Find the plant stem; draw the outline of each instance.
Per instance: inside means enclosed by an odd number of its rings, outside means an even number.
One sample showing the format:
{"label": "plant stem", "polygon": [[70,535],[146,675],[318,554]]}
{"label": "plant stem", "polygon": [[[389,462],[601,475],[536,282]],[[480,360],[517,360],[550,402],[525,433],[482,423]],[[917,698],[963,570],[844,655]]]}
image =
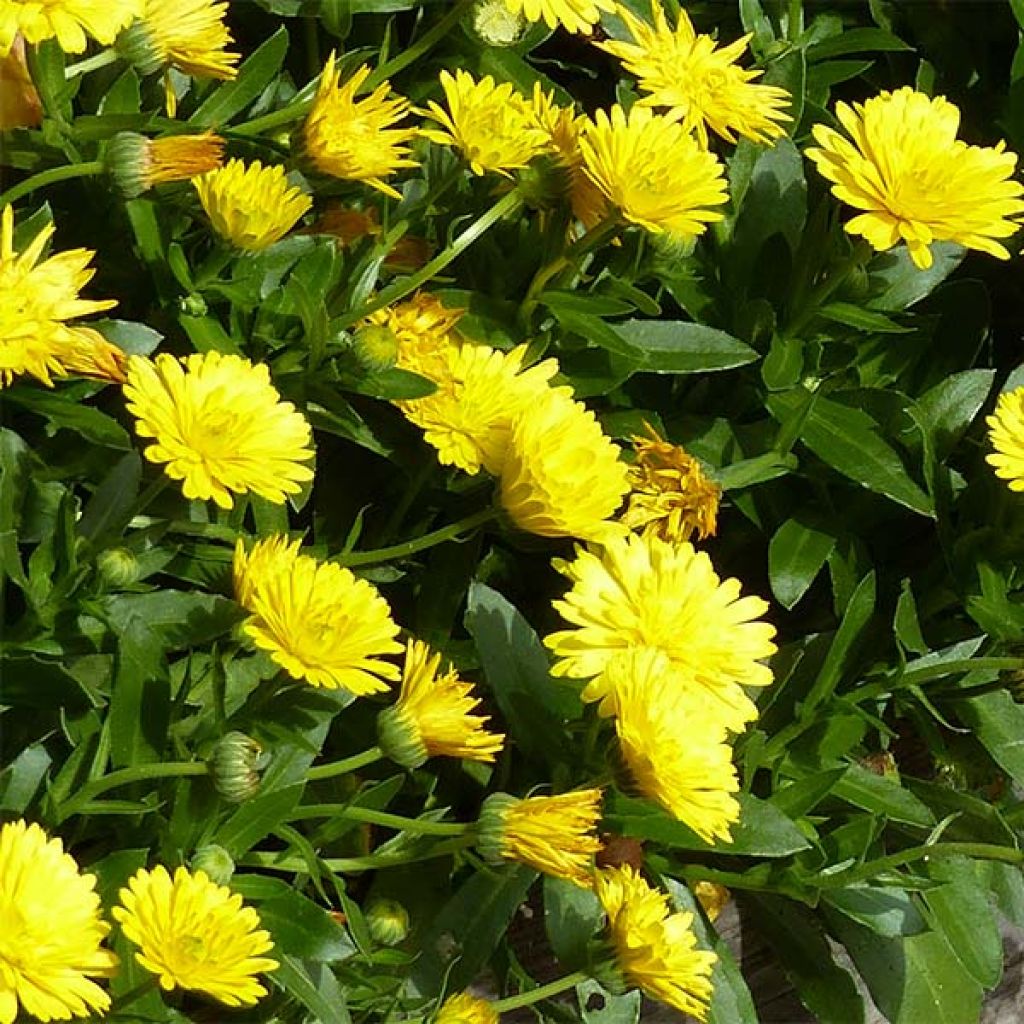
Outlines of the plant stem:
{"label": "plant stem", "polygon": [[982,670],[990,670],[999,671],[1024,669],[1024,659],[1009,657],[984,657],[980,658],[964,659],[909,670],[890,682],[881,682],[867,685],[859,688],[846,695],[851,702],[858,703],[888,694],[898,689],[919,685],[956,674]]}
{"label": "plant stem", "polygon": [[499,514],[495,508],[487,507],[465,518],[415,539],[379,549],[341,554],[331,558],[332,562],[347,567],[370,564],[403,558],[456,538],[465,533],[495,518]]}
{"label": "plant stem", "polygon": [[414,292],[444,269],[494,224],[520,207],[523,201],[517,192],[513,190],[504,196],[476,220],[436,257],[415,273],[394,283],[380,292],[375,298],[358,309],[334,322],[336,329],[346,328],[358,322],[370,314],[395,302]]}
{"label": "plant stem", "polygon": [[[373,854],[362,857],[321,859],[321,863],[329,870],[341,873],[354,873],[384,868],[400,864],[413,863],[448,855],[463,849],[473,843],[470,836],[461,836],[438,842],[427,851],[413,854]],[[304,859],[296,857],[282,857],[280,853],[255,851],[240,859],[242,864],[290,873],[308,871],[308,865]]]}
{"label": "plant stem", "polygon": [[86,74],[104,67],[116,62],[120,56],[114,49],[108,49],[77,62],[66,66],[64,70],[65,80],[69,80],[74,77]]}
{"label": "plant stem", "polygon": [[340,818],[424,835],[447,836],[465,835],[472,827],[469,823],[431,821],[416,819],[363,807],[343,804],[324,804],[307,807],[300,807],[290,816],[292,820],[319,817]]}
{"label": "plant stem", "polygon": [[63,181],[81,177],[93,176],[102,173],[105,168],[104,162],[98,160],[54,167],[38,173],[13,186],[0,195],[0,208],[10,204],[39,188]]}
{"label": "plant stem", "polygon": [[378,746],[374,746],[361,753],[348,758],[311,768],[307,773],[307,781],[314,781],[321,780],[352,772],[381,760],[384,756],[383,752]]}
{"label": "plant stem", "polygon": [[149,977],[138,985],[113,999],[109,1007],[105,1012],[105,1017],[119,1012],[156,988],[158,981],[156,975]]}
{"label": "plant stem", "polygon": [[532,1005],[562,992],[588,980],[590,976],[585,971],[577,971],[542,986],[491,1003],[491,1009],[496,1012],[501,1013]]}
{"label": "plant stem", "polygon": [[192,761],[190,762],[169,762],[144,764],[118,770],[84,785],[73,796],[60,807],[58,823],[79,812],[80,807],[100,794],[117,787],[137,782],[158,779],[208,775],[208,767],[205,761]]}

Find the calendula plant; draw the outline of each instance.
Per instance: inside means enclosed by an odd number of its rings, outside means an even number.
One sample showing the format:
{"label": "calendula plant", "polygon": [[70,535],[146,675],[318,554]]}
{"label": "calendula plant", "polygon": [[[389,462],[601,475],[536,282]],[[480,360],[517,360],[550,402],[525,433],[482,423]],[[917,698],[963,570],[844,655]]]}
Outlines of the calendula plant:
{"label": "calendula plant", "polygon": [[766,939],[812,1021],[977,1022],[1002,970],[1001,918],[1024,928],[1024,604],[1024,368],[1019,364],[1020,153],[1024,8],[1007,0],[978,18],[966,4],[517,0],[357,3],[304,0],[0,0],[0,1021],[492,1024],[500,1019],[627,1024],[666,1011],[717,1024],[756,1024],[759,1004],[714,922],[726,905]]}

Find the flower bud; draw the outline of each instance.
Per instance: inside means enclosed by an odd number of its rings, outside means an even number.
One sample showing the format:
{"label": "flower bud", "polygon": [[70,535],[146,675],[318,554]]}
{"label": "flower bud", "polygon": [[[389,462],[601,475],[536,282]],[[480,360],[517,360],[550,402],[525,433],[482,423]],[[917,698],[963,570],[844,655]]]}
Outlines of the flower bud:
{"label": "flower bud", "polygon": [[403,767],[410,770],[420,767],[428,759],[429,753],[426,745],[414,722],[409,719],[398,705],[392,705],[379,713],[377,718],[378,746],[390,760]]}
{"label": "flower bud", "polygon": [[155,185],[172,182],[188,181],[196,176],[221,167],[223,162],[224,140],[213,133],[172,135],[153,140],[133,132],[119,132],[108,144],[104,160],[106,169],[125,198],[129,199],[137,197]]}
{"label": "flower bud", "polygon": [[471,13],[471,30],[484,44],[494,47],[508,47],[514,45],[522,37],[527,23],[520,13],[511,11],[504,0],[479,0]]}
{"label": "flower bud", "polygon": [[505,861],[505,820],[509,811],[521,803],[519,799],[507,793],[494,793],[485,799],[478,818],[476,848],[486,862],[494,866],[502,865]]}
{"label": "flower bud", "polygon": [[391,329],[383,325],[369,324],[356,329],[353,336],[353,351],[360,365],[371,371],[381,371],[392,368],[396,362],[399,350],[399,339]]}
{"label": "flower bud", "polygon": [[364,914],[372,938],[381,945],[394,946],[402,942],[409,935],[410,923],[408,912],[402,904],[392,899],[384,898],[375,898],[365,907]]}
{"label": "flower bud", "polygon": [[216,844],[208,844],[198,848],[191,860],[191,867],[193,871],[202,870],[211,881],[219,885],[227,885],[234,873],[235,863],[229,854],[223,847]]}
{"label": "flower bud", "polygon": [[122,546],[101,551],[97,559],[97,567],[101,578],[104,584],[111,588],[121,588],[129,586],[137,581],[139,577],[139,563],[134,553]]}
{"label": "flower bud", "polygon": [[241,732],[233,731],[225,735],[216,746],[210,761],[210,771],[217,791],[227,802],[238,803],[255,796],[261,784],[258,770],[262,749],[255,740]]}
{"label": "flower bud", "polygon": [[564,200],[570,191],[571,182],[569,169],[556,159],[547,155],[542,155],[533,159],[528,166],[517,172],[517,190],[529,206],[536,209],[549,208]]}
{"label": "flower bud", "polygon": [[167,61],[167,53],[158,44],[145,20],[140,18],[119,33],[114,45],[115,50],[128,62],[134,66],[142,75],[150,75],[161,69]]}

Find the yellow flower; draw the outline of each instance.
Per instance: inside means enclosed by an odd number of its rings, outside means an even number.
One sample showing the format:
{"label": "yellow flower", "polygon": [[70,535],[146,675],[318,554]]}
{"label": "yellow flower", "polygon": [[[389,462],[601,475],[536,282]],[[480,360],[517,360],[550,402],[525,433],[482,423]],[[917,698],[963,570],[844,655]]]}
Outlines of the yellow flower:
{"label": "yellow flower", "polygon": [[232,508],[232,493],[253,492],[277,504],[283,504],[287,495],[300,493],[303,484],[314,477],[311,469],[301,464],[312,458],[310,427],[290,402],[281,401],[265,365],[254,365],[244,358],[213,351],[180,359],[161,353],[152,360],[131,356],[125,393],[139,436],[155,440],[144,452],[149,461],[166,464],[165,471],[172,479],[181,480],[186,499],[211,499],[222,508]]}
{"label": "yellow flower", "polygon": [[702,147],[708,146],[708,128],[731,143],[738,134],[755,142],[768,142],[786,133],[781,124],[792,119],[783,111],[792,101],[787,90],[754,82],[763,72],[744,70],[735,63],[745,51],[751,34],[719,50],[712,36],[696,33],[688,14],[681,9],[674,29],[670,27],[660,1],[652,0],[653,27],[620,4],[616,12],[630,32],[633,42],[610,40],[596,45],[622,60],[624,67],[638,78],[641,90],[651,94],[638,101],[641,106],[666,107],[683,119],[684,129],[695,133]]}
{"label": "yellow flower", "polygon": [[617,965],[628,983],[639,988],[649,996],[701,1020],[706,1021],[712,991],[711,974],[718,957],[715,953],[698,949],[697,940],[692,928],[693,914],[686,912],[671,913],[666,895],[654,889],[630,866],[605,868],[595,874],[595,891],[608,917],[609,937]]}
{"label": "yellow flower", "polygon": [[256,975],[277,969],[278,961],[264,956],[274,946],[268,931],[262,930],[257,910],[242,905],[242,897],[211,881],[202,870],[192,873],[180,866],[172,877],[162,865],[152,870],[140,869],[119,892],[120,904],[111,911],[125,936],[139,949],[135,957],[141,966],[158,976],[160,987],[167,991],[179,988],[202,992],[232,1007],[253,1005],[268,992]]}
{"label": "yellow flower", "polygon": [[590,887],[594,857],[602,847],[596,829],[601,817],[601,789],[593,788],[548,797],[531,797],[520,799],[505,793],[494,793],[484,801],[478,824],[478,849],[490,863],[499,864],[504,860],[516,861],[553,876],[563,878],[583,887]]}
{"label": "yellow flower", "polygon": [[118,362],[117,351],[91,329],[69,326],[65,321],[114,307],[116,300],[86,300],[78,296],[95,272],[89,265],[94,253],[86,249],[69,250],[41,260],[42,252],[55,230],[51,223],[43,227],[22,253],[14,250],[14,209],[7,205],[0,216],[0,387],[9,385],[16,375],[29,374],[51,387],[53,376],[64,376],[87,358],[90,349],[96,349],[96,358],[109,364]]}
{"label": "yellow flower", "polygon": [[20,1009],[40,1021],[63,1020],[100,1013],[110,1006],[110,997],[91,978],[112,976],[117,969],[117,956],[100,946],[110,928],[101,918],[99,898],[94,891],[96,879],[92,874],[80,874],[75,860],[64,851],[60,838],[50,839],[38,825],[19,820],[0,826],[0,1024],[13,1024]]}
{"label": "yellow flower", "polygon": [[709,703],[724,728],[739,732],[758,712],[742,687],[770,685],[773,671],[758,661],[774,653],[774,626],[757,619],[769,609],[766,602],[755,596],[740,597],[741,583],[732,578],[721,581],[708,557],[686,541],[674,546],[652,535],[609,539],[601,550],[578,548],[573,561],[555,560],[555,567],[572,581],[572,589],[553,607],[576,628],[553,633],[544,640],[557,658],[553,675],[593,680],[582,693],[585,700],[602,700],[613,710],[615,697],[605,671],[616,656],[635,647],[650,647],[664,653],[672,665],[677,687],[692,689],[695,698]]}
{"label": "yellow flower", "polygon": [[109,343],[95,330],[83,327],[75,330],[60,358],[64,368],[69,374],[89,377],[100,380],[124,384],[127,379],[128,356],[119,348]]}
{"label": "yellow flower", "polygon": [[667,442],[648,424],[648,437],[632,437],[637,458],[629,470],[631,491],[622,521],[629,528],[644,533],[652,533],[670,542],[688,541],[694,532],[699,540],[715,535],[721,489],[705,475],[700,463],[679,446]]}
{"label": "yellow flower", "polygon": [[588,33],[599,20],[601,11],[611,12],[615,11],[615,3],[611,0],[505,0],[507,6],[510,11],[521,15],[531,22],[542,20],[552,29],[560,25],[571,33]]}
{"label": "yellow flower", "polygon": [[845,225],[849,233],[865,237],[873,248],[882,252],[904,240],[915,264],[923,269],[932,265],[931,243],[946,240],[1005,259],[1010,255],[996,239],[1009,237],[1018,229],[1014,219],[1024,213],[1023,186],[1012,179],[1017,160],[1016,154],[1004,151],[1003,141],[994,147],[972,146],[956,139],[959,123],[958,107],[941,97],[931,98],[906,86],[893,92],[885,91],[861,104],[836,103],[836,115],[853,142],[823,124],[814,126],[814,138],[819,147],[806,150],[822,175],[833,183],[832,192],[837,198],[862,211]]}
{"label": "yellow flower", "polygon": [[224,139],[211,132],[195,135],[175,135],[153,140],[133,132],[120,132],[108,143],[105,160],[109,172],[126,198],[134,198],[156,185],[187,180],[220,167],[223,161]]}
{"label": "yellow flower", "polygon": [[363,64],[342,87],[332,52],[324,68],[313,104],[304,124],[304,148],[315,168],[325,174],[347,180],[361,181],[390,196],[400,200],[401,194],[383,180],[402,168],[417,166],[417,162],[409,158],[408,142],[419,134],[415,128],[392,128],[408,114],[411,105],[404,97],[387,98],[391,87],[385,81],[368,96],[358,101],[354,97],[370,74],[370,68]]}
{"label": "yellow flower", "polygon": [[17,34],[21,34],[28,43],[34,44],[56,37],[59,46],[65,53],[81,53],[86,49],[89,36],[105,46],[112,44],[120,31],[142,12],[144,0],[0,0],[0,57],[5,56],[11,51]]}
{"label": "yellow flower", "polygon": [[461,992],[447,998],[433,1019],[433,1024],[498,1024],[499,1014],[487,1000],[476,997],[467,992]]}
{"label": "yellow flower", "polygon": [[425,129],[420,133],[433,141],[456,146],[467,160],[473,172],[479,175],[492,171],[508,176],[511,170],[525,167],[533,158],[549,148],[548,136],[535,124],[529,104],[508,82],[497,86],[489,75],[476,82],[467,71],[458,70],[454,77],[447,71],[441,71],[440,81],[446,97],[448,112],[434,101],[429,101],[426,115],[441,125],[445,130]]}
{"label": "yellow flower", "polygon": [[364,323],[389,328],[398,340],[397,366],[433,380],[439,379],[446,375],[446,353],[455,340],[451,335],[464,310],[448,308],[436,297],[421,291],[411,299],[372,313]]}
{"label": "yellow flower", "polygon": [[241,160],[231,159],[224,167],[210,171],[193,179],[201,202],[216,233],[238,248],[248,251],[260,251],[282,238],[311,206],[311,199],[296,186],[290,185],[281,166],[264,166],[257,160],[246,166]]}
{"label": "yellow flower", "polygon": [[730,841],[730,825],[739,819],[739,805],[733,795],[739,787],[731,751],[722,728],[699,702],[686,699],[686,691],[679,689],[672,665],[663,653],[649,648],[638,648],[612,659],[606,671],[607,684],[614,695],[615,725],[624,761],[642,794],[661,805],[710,844],[717,838]]}
{"label": "yellow flower", "polygon": [[511,521],[520,529],[543,536],[601,539],[622,529],[609,521],[628,490],[628,467],[620,460],[618,447],[605,435],[592,412],[568,395],[566,389],[548,389],[523,408],[513,427],[500,481],[500,502]]}
{"label": "yellow flower", "polygon": [[236,600],[250,613],[243,631],[294,678],[329,689],[344,688],[357,696],[387,690],[386,680],[395,680],[400,675],[396,666],[380,659],[403,651],[396,639],[399,629],[392,619],[388,605],[372,585],[343,567],[300,554],[300,541],[289,542],[286,537],[276,536],[257,542],[247,554],[240,540],[234,556],[234,580]]}
{"label": "yellow flower", "polygon": [[43,114],[41,101],[27,66],[24,39],[17,34],[8,53],[0,56],[0,130],[22,127],[36,127],[41,123]]}
{"label": "yellow flower", "polygon": [[996,476],[1007,481],[1010,491],[1024,491],[1024,386],[999,395],[994,414],[985,419],[989,429],[989,439],[995,451],[986,456],[986,461],[995,468]]}
{"label": "yellow flower", "polygon": [[432,756],[447,756],[490,763],[502,747],[504,735],[489,732],[484,728],[490,718],[472,713],[480,704],[480,699],[472,695],[472,685],[461,680],[453,669],[440,675],[440,655],[433,653],[427,645],[411,639],[407,645],[400,695],[397,702],[378,716],[380,744],[390,758],[407,768],[417,768]]}
{"label": "yellow flower", "polygon": [[170,66],[192,76],[232,80],[236,76],[239,53],[228,50],[233,41],[225,20],[229,4],[223,0],[144,0],[144,9],[138,19],[119,41],[119,48],[146,73]]}
{"label": "yellow flower", "polygon": [[666,231],[679,238],[691,238],[703,233],[707,224],[723,219],[724,213],[713,208],[727,203],[728,193],[721,163],[714,155],[703,149],[678,120],[678,115],[658,115],[636,104],[627,114],[616,104],[609,115],[603,110],[597,111],[594,122],[587,125],[580,140],[586,172],[605,197],[630,221],[654,232]]}

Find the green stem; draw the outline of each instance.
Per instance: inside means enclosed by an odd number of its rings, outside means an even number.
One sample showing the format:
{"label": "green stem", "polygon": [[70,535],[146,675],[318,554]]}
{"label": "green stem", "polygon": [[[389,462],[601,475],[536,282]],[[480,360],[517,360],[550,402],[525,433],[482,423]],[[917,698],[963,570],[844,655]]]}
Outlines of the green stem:
{"label": "green stem", "polygon": [[109,1007],[105,1012],[106,1017],[117,1013],[155,989],[159,980],[155,975],[149,977],[138,985],[113,999]]}
{"label": "green stem", "polygon": [[15,185],[0,195],[0,208],[10,204],[39,188],[71,179],[101,174],[105,169],[105,163],[98,160],[54,167],[30,177]]}
{"label": "green stem", "polygon": [[799,37],[803,30],[803,9],[802,0],[789,0],[788,10],[787,37],[790,42],[795,42]]}
{"label": "green stem", "polygon": [[865,245],[855,242],[850,253],[833,268],[827,272],[821,281],[812,290],[801,310],[786,324],[782,333],[788,337],[799,337],[801,333],[817,315],[819,309],[846,280],[854,269],[864,263],[869,251]]}
{"label": "green stem", "polygon": [[982,670],[990,670],[999,671],[1024,669],[1024,659],[1009,657],[981,657],[983,658],[964,659],[908,670],[895,680],[866,685],[846,695],[848,700],[858,703],[891,693],[896,690],[919,685],[956,674]]}
{"label": "green stem", "polygon": [[100,794],[117,787],[143,781],[166,778],[175,778],[208,775],[208,767],[205,761],[193,762],[172,762],[144,764],[118,770],[86,784],[59,808],[58,823],[79,812],[81,806],[90,801]]}
{"label": "green stem", "polygon": [[395,302],[414,292],[444,269],[457,258],[495,223],[521,207],[523,201],[515,190],[508,193],[477,219],[437,256],[414,274],[399,280],[381,291],[375,298],[358,309],[336,321],[334,325],[339,329],[348,327],[360,321],[370,314]]}
{"label": "green stem", "polygon": [[383,752],[378,746],[374,746],[365,751],[347,758],[312,768],[307,772],[307,781],[315,781],[330,778],[352,772],[381,760],[384,756]]}
{"label": "green stem", "polygon": [[231,128],[231,135],[250,136],[298,120],[306,115],[312,106],[314,93],[319,81],[319,77],[309,83],[296,97],[292,102],[281,108]]}
{"label": "green stem", "polygon": [[64,70],[65,79],[69,80],[74,77],[86,74],[104,67],[116,62],[120,56],[116,50],[110,49],[100,52],[90,57],[66,66]]}
{"label": "green stem", "polygon": [[[380,854],[349,858],[326,858],[319,861],[329,870],[341,873],[354,873],[380,869],[401,864],[413,863],[448,855],[470,846],[473,840],[468,836],[460,836],[436,843],[428,851],[412,854]],[[308,863],[301,857],[283,857],[279,852],[268,852],[254,851],[242,858],[240,864],[289,873],[300,873],[308,871]]]}
{"label": "green stem", "polygon": [[445,542],[452,540],[495,518],[499,514],[495,508],[488,507],[452,524],[426,534],[418,538],[398,544],[378,549],[341,554],[332,558],[332,562],[347,567],[371,564],[403,558]]}
{"label": "green stem", "polygon": [[291,820],[324,817],[340,818],[424,835],[447,836],[465,835],[472,827],[469,823],[430,821],[411,818],[363,807],[343,804],[324,804],[308,807],[300,807],[290,816]]}
{"label": "green stem", "polygon": [[988,860],[1024,866],[1024,852],[1010,847],[991,844],[962,842],[948,842],[914,847],[870,861],[857,868],[816,880],[815,884],[821,888],[843,888],[870,880],[885,871],[922,859],[960,856],[983,860]]}
{"label": "green stem", "polygon": [[496,1012],[501,1013],[532,1005],[549,998],[588,980],[590,976],[585,971],[577,971],[542,986],[491,1003],[491,1009]]}

